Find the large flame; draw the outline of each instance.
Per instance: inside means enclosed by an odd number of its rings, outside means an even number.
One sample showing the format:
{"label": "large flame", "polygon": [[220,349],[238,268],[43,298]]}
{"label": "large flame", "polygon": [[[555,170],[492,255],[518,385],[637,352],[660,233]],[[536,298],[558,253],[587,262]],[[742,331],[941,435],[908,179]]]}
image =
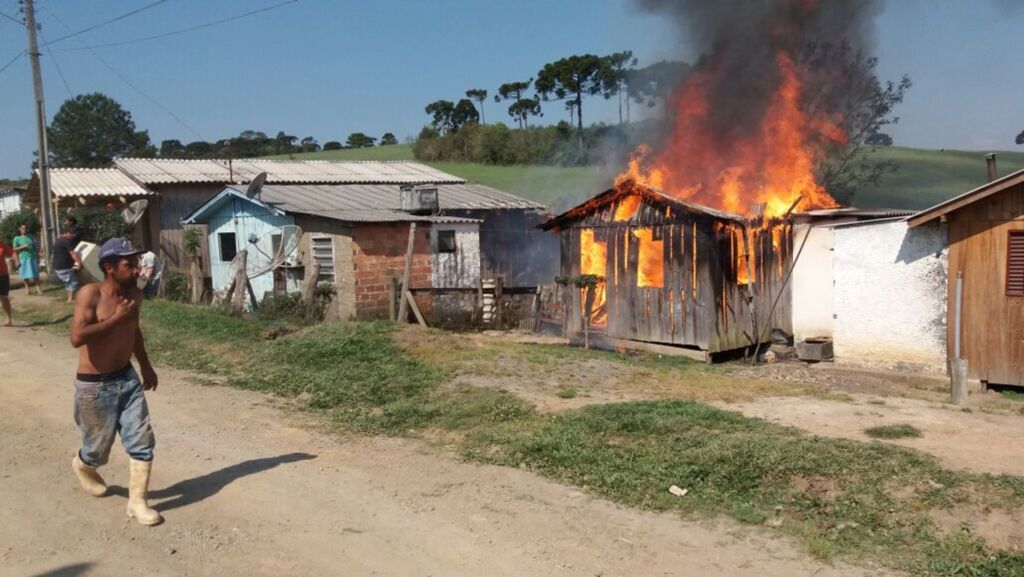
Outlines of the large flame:
{"label": "large flame", "polygon": [[637,149],[627,169],[616,181],[619,187],[630,180],[662,191],[679,199],[742,215],[751,214],[755,204],[765,204],[764,217],[780,217],[793,210],[837,207],[837,203],[816,180],[815,166],[822,156],[826,145],[845,142],[846,136],[837,119],[811,113],[803,105],[803,89],[794,61],[786,53],[778,53],[776,59],[780,81],[758,125],[746,135],[721,136],[710,122],[708,88],[712,73],[710,69],[697,70],[681,87],[670,101],[676,115],[673,132],[663,150],[655,154],[645,145]]}

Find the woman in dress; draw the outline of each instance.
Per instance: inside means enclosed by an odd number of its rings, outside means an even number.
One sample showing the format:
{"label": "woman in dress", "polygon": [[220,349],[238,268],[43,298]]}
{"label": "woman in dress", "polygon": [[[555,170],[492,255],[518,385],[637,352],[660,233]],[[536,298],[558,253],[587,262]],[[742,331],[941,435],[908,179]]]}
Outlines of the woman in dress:
{"label": "woman in dress", "polygon": [[28,233],[28,229],[27,225],[23,224],[19,226],[19,235],[14,237],[12,246],[18,256],[19,264],[19,276],[25,283],[26,294],[31,294],[30,288],[33,284],[37,289],[37,294],[41,295],[43,294],[41,286],[38,282],[39,272],[38,253],[35,240]]}

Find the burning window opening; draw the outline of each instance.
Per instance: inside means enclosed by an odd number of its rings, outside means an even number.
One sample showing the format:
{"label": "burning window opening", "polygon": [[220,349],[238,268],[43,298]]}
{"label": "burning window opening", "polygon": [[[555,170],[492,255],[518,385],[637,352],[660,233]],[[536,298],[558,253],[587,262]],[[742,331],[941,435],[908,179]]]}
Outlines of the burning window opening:
{"label": "burning window opening", "polygon": [[[594,275],[605,278],[607,267],[608,242],[600,242],[595,239],[595,229],[581,229],[580,234],[580,275]],[[606,298],[606,283],[602,283],[594,288],[593,311],[591,318],[591,325],[600,327],[605,325],[607,321]]]}

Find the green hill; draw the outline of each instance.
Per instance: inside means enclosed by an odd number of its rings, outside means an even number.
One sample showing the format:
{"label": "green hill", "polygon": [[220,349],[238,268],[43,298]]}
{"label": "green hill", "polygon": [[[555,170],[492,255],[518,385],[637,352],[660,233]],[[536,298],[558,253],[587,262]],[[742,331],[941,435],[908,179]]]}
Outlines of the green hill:
{"label": "green hill", "polygon": [[[886,175],[880,186],[863,190],[856,196],[855,205],[866,208],[877,207],[915,209],[926,208],[984,184],[986,177],[985,152],[948,150],[932,150],[896,147],[884,147],[874,154],[881,160],[892,160],[900,167],[897,172]],[[610,174],[597,167],[507,166],[498,166],[467,163],[431,162],[426,164],[474,182],[487,185],[561,209],[566,208],[600,191],[610,183]],[[410,144],[392,146],[298,154],[295,159],[352,160],[414,160]],[[1000,176],[1024,169],[1024,152],[1000,152],[998,158]]]}

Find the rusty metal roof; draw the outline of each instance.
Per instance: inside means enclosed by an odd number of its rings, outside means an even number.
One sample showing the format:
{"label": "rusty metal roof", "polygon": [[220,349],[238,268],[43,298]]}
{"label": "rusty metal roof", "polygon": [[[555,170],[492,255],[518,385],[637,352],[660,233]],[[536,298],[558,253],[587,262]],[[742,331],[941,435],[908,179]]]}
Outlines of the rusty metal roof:
{"label": "rusty metal roof", "polygon": [[[57,197],[79,197],[102,196],[115,197],[126,196],[150,196],[156,194],[139,184],[117,169],[55,168],[49,170],[50,184],[52,194]],[[32,183],[38,191],[38,170],[36,170]]]}
{"label": "rusty metal roof", "polygon": [[577,220],[594,211],[625,196],[638,195],[645,197],[657,204],[679,210],[683,212],[708,216],[716,219],[740,222],[746,222],[742,216],[722,211],[705,206],[680,200],[652,187],[634,183],[634,184],[611,188],[555,217],[540,225],[540,229],[547,230],[559,228],[569,222]]}
{"label": "rusty metal roof", "polygon": [[[402,211],[400,206],[399,185],[265,185],[256,198],[247,198],[244,186],[227,187],[181,221],[186,224],[205,222],[227,202],[234,198],[247,199],[274,213],[283,214],[287,213],[312,215],[347,222],[376,223],[399,222],[463,223],[480,223],[480,219],[451,215],[417,215]],[[446,202],[446,198],[453,195],[449,189],[455,187],[464,188],[471,185],[438,185],[438,196],[441,210],[467,207]],[[479,208],[483,202],[477,202],[468,209]]]}
{"label": "rusty metal roof", "polygon": [[805,216],[815,218],[839,218],[844,217],[867,218],[880,218],[903,217],[909,216],[914,214],[918,211],[902,209],[876,208],[871,208],[841,207],[843,208],[809,210],[801,212],[794,213],[793,217]]}
{"label": "rusty metal roof", "polygon": [[[264,201],[289,212],[332,211],[376,211],[380,210],[397,211],[401,210],[399,185],[367,184],[325,185],[280,185],[268,184],[263,187],[259,197]],[[437,184],[439,209],[443,211],[452,210],[541,209],[541,205],[484,185],[472,184]]]}
{"label": "rusty metal roof", "polygon": [[250,182],[257,174],[267,172],[267,183],[324,184],[372,183],[377,184],[466,183],[464,179],[432,168],[419,162],[401,161],[307,161],[256,159],[237,159],[230,161],[223,159],[205,159],[201,160],[122,158],[114,160],[116,167],[143,184],[194,183],[211,183],[238,184]]}

